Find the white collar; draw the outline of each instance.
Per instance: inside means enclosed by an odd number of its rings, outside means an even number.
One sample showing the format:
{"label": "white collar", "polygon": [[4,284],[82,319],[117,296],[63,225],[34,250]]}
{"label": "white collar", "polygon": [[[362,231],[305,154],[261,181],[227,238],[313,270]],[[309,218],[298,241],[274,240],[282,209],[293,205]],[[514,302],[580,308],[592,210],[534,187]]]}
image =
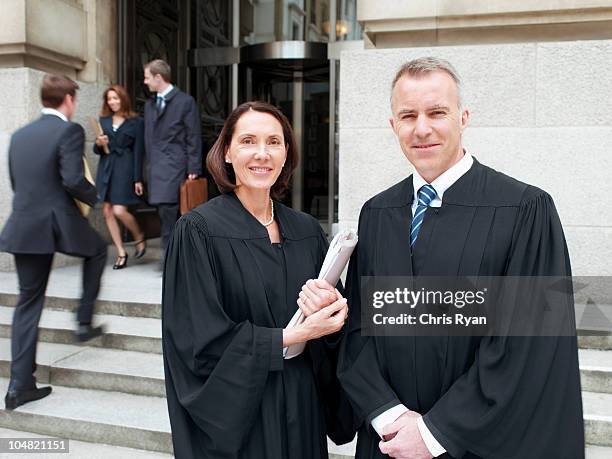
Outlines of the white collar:
{"label": "white collar", "polygon": [[57,110],[52,108],[51,108],[46,107],[42,108],[41,113],[44,115],[53,115],[58,117],[64,121],[67,122],[69,121],[67,117],[64,114]]}
{"label": "white collar", "polygon": [[171,84],[169,84],[166,89],[162,92],[161,93],[157,93],[157,96],[160,96],[164,98],[173,90],[174,86]]}
{"label": "white collar", "polygon": [[[449,188],[472,167],[473,161],[473,157],[468,152],[464,150],[464,155],[457,163],[443,173],[432,182],[431,185],[435,190],[437,194],[431,204],[432,207],[440,207],[445,192]],[[413,202],[418,202],[418,192],[420,188],[428,183],[415,169],[413,176],[414,197]]]}

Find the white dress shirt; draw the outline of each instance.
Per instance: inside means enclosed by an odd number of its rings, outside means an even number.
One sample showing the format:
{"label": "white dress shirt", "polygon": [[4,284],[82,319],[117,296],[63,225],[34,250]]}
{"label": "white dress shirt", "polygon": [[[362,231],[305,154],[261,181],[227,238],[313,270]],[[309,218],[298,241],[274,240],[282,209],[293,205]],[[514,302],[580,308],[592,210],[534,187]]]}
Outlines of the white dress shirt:
{"label": "white dress shirt", "polygon": [[[436,196],[431,202],[429,207],[441,207],[444,193],[462,176],[473,166],[473,157],[465,151],[463,157],[454,165],[438,177],[430,185],[436,190]],[[402,404],[398,404],[379,415],[372,420],[371,425],[382,439],[382,431],[383,427],[393,422],[401,415],[410,410]],[[445,448],[439,443],[427,427],[422,418],[417,418],[417,425],[423,441],[433,457],[440,456],[446,452]],[[413,174],[413,181],[414,195],[412,207],[412,213],[414,216],[418,203],[418,192],[420,188],[428,183],[421,177],[419,173],[415,170]]]}
{"label": "white dress shirt", "polygon": [[169,84],[165,90],[159,93],[157,93],[157,98],[162,97],[161,109],[163,110],[165,108],[166,102],[166,96],[171,92],[174,87],[172,84]]}
{"label": "white dress shirt", "polygon": [[[465,152],[462,158],[455,164],[437,178],[430,184],[436,190],[436,197],[431,201],[430,206],[437,208],[441,207],[443,196],[447,189],[449,188],[472,167],[473,159],[469,153]],[[413,174],[413,181],[414,195],[412,207],[412,213],[415,213],[418,203],[418,192],[420,188],[428,183],[421,177],[419,173],[415,170]]]}
{"label": "white dress shirt", "polygon": [[69,121],[67,117],[64,114],[57,110],[52,108],[44,107],[46,108],[42,108],[41,113],[45,115],[53,115],[58,117],[64,121],[67,122]]}

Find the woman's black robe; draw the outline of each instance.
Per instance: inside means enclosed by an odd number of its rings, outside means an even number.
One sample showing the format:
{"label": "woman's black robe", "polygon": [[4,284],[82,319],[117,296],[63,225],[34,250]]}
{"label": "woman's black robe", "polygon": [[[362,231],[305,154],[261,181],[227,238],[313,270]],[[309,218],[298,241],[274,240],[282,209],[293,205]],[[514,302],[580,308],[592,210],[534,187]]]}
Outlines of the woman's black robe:
{"label": "woman's black robe", "polygon": [[[349,265],[346,290],[351,312],[347,331],[340,350],[338,375],[355,411],[359,432],[356,458],[383,458],[379,448],[380,439],[369,423],[373,418],[399,403],[423,415],[425,424],[451,457],[578,459],[584,457],[584,437],[576,336],[547,337],[426,337],[402,336],[372,337],[361,336],[359,284],[362,276],[571,276],[570,264],[562,228],[551,197],[540,189],[522,183],[482,165],[475,160],[472,168],[444,193],[442,207],[427,209],[413,253],[410,249],[411,208],[413,196],[412,176],[374,197],[363,206],[359,224],[359,243]],[[572,303],[568,309],[565,326],[575,329]]]}
{"label": "woman's black robe", "polygon": [[295,311],[297,295],[306,280],[317,277],[327,249],[327,242],[317,220],[275,202],[276,219],[281,231],[281,244],[271,244],[267,231],[241,204],[233,193],[220,196],[198,207],[177,222],[167,250],[163,288],[162,332],[167,396],[173,438],[174,452],[177,458],[267,458],[314,459],[327,457],[326,433],[338,443],[350,441],[355,434],[350,428],[344,429],[340,419],[350,426],[350,406],[343,400],[335,374],[335,353],[332,341],[317,340],[309,343],[304,354],[289,360],[282,360],[282,331]]}

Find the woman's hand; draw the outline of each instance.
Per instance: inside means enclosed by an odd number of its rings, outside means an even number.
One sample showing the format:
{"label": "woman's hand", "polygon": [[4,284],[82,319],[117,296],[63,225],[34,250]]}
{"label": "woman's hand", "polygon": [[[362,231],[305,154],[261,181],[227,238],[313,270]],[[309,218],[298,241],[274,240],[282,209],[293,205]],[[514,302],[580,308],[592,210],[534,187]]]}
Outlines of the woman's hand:
{"label": "woman's hand", "polygon": [[306,329],[308,340],[310,340],[335,333],[342,328],[348,316],[348,309],[347,300],[341,296],[339,292],[336,291],[339,297],[335,302],[330,305],[323,308],[305,319],[301,325]]}
{"label": "woman's hand", "polygon": [[100,135],[96,137],[96,141],[95,142],[98,147],[102,147],[109,144],[108,136],[104,135]]}
{"label": "woman's hand", "polygon": [[135,182],[134,187],[136,196],[142,196],[144,192],[143,183],[141,182]]}
{"label": "woman's hand", "polygon": [[348,311],[347,300],[336,290],[339,299],[333,303],[312,314],[305,319],[304,322],[297,326],[283,330],[283,347],[284,347],[318,338],[335,333],[342,328],[348,316]]}
{"label": "woman's hand", "polygon": [[297,304],[305,317],[308,317],[325,307],[328,306],[342,297],[336,294],[337,290],[326,281],[321,279],[312,280],[312,279],[306,282],[302,288],[297,301]]}

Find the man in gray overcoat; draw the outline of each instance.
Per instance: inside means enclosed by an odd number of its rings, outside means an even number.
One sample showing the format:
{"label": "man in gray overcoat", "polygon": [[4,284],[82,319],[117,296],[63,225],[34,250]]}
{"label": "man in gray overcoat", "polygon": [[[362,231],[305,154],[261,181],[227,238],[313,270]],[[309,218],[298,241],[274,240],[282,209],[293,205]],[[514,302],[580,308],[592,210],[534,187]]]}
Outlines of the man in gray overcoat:
{"label": "man in gray overcoat", "polygon": [[199,112],[194,99],[171,84],[171,67],[164,61],[157,58],[144,66],[144,82],[155,96],[146,101],[144,117],[145,123],[145,149],[148,161],[147,171],[148,175],[149,203],[157,207],[161,223],[162,245],[164,252],[173,227],[179,216],[179,201],[180,185],[185,179],[194,180],[202,173],[202,159]]}

